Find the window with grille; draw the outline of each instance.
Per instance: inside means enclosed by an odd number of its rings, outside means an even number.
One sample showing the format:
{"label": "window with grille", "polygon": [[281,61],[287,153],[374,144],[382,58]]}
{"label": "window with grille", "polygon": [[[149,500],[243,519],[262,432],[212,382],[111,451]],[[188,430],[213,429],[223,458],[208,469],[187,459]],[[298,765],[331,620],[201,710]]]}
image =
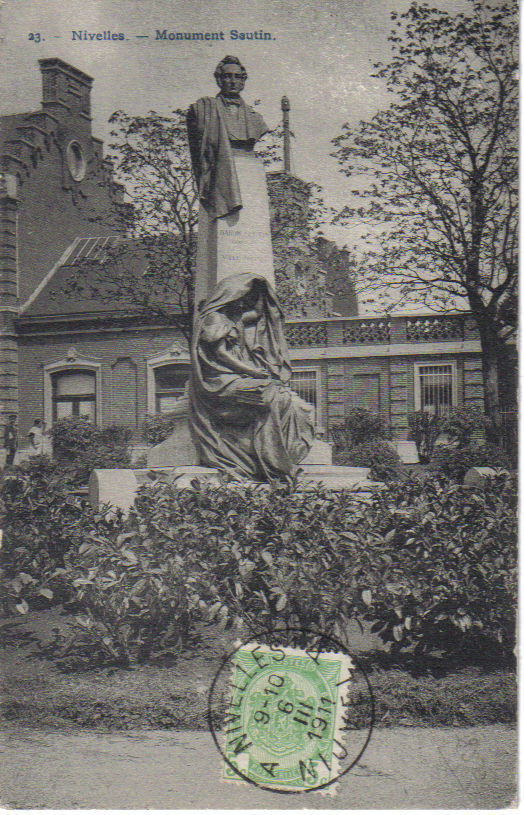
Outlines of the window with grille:
{"label": "window with grille", "polygon": [[315,407],[318,415],[318,372],[313,368],[308,370],[297,370],[293,371],[290,382],[290,387],[304,400]]}
{"label": "window with grille", "polygon": [[434,365],[415,365],[415,409],[435,415],[446,415],[456,404],[456,369],[454,363]]}
{"label": "window with grille", "polygon": [[155,383],[155,407],[157,413],[167,413],[174,409],[176,401],[184,394],[185,386],[188,380],[189,374],[189,366],[177,364],[167,364],[161,366],[155,367],[154,371]]}
{"label": "window with grille", "polygon": [[96,388],[95,373],[83,370],[68,370],[57,373],[52,376],[53,397],[53,421],[64,418],[77,417],[85,418],[94,423],[96,419]]}

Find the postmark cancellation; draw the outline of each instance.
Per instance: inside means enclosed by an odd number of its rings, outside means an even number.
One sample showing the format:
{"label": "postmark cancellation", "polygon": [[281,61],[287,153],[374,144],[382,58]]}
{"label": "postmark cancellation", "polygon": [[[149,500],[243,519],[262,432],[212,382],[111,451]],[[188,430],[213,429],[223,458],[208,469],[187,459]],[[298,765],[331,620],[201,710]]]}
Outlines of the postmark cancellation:
{"label": "postmark cancellation", "polygon": [[257,642],[249,642],[238,647],[230,658],[231,672],[228,701],[219,742],[223,759],[222,778],[227,781],[238,782],[247,781],[276,792],[335,791],[334,783],[347,766],[348,750],[345,745],[344,712],[355,666],[349,654],[330,652]]}

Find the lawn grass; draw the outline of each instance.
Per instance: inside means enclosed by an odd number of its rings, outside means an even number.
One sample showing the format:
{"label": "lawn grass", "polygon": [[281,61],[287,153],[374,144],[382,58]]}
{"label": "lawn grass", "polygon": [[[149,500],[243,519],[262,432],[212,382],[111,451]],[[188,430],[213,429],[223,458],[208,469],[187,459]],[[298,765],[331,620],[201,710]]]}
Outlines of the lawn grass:
{"label": "lawn grass", "polygon": [[[4,625],[4,657],[2,661],[1,708],[8,727],[20,724],[36,727],[75,727],[108,730],[153,729],[207,729],[207,696],[210,685],[221,664],[224,653],[232,649],[234,635],[208,631],[194,650],[177,658],[172,665],[136,667],[132,669],[104,668],[66,673],[61,672],[53,661],[41,653],[37,643],[45,641],[53,626],[63,624],[64,618],[57,609],[49,612],[33,613],[24,621],[7,621]],[[514,722],[516,717],[516,675],[510,670],[487,671],[474,668],[464,668],[443,676],[414,677],[398,667],[384,668],[384,659],[374,659],[377,639],[367,636],[356,642],[355,656],[364,656],[375,704],[375,726],[467,726]],[[364,727],[369,720],[369,697],[364,679],[357,674],[351,689],[347,717],[348,727]],[[223,672],[221,691],[226,691],[227,672]]]}

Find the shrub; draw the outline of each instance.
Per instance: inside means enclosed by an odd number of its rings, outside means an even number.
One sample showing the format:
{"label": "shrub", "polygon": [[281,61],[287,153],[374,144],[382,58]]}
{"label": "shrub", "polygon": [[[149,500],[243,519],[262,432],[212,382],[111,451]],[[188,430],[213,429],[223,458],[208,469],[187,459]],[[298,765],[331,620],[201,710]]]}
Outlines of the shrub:
{"label": "shrub", "polygon": [[334,531],[349,511],[351,502],[345,494],[322,492],[297,494],[284,487],[248,487],[233,484],[222,487],[204,487],[195,491],[179,491],[163,483],[143,489],[137,500],[136,510],[149,535],[164,536],[163,546],[174,547],[195,579],[192,584],[194,609],[199,615],[224,627],[242,623],[251,631],[282,626],[319,629],[327,633],[341,631],[345,622],[365,607],[356,581],[345,580],[351,567],[345,563],[345,547],[336,548],[337,536]]}
{"label": "shrub", "polygon": [[143,424],[142,439],[152,445],[159,444],[168,438],[172,432],[179,418],[179,413],[166,413],[164,414],[156,414],[151,416],[147,416]]}
{"label": "shrub", "polygon": [[336,464],[359,467],[370,467],[370,476],[376,480],[385,481],[400,478],[403,470],[401,460],[397,452],[386,441],[376,440],[352,446],[347,450],[336,454]]}
{"label": "shrub", "polygon": [[333,426],[330,431],[334,446],[335,451],[348,449],[353,446],[377,439],[382,439],[387,437],[387,432],[382,418],[361,408],[353,408],[347,415],[342,424]]}
{"label": "shrub", "polygon": [[225,628],[242,624],[253,634],[261,629],[279,627],[312,628],[345,639],[347,623],[353,618],[368,619],[393,651],[413,651],[423,664],[429,655],[478,661],[488,654],[495,660],[510,659],[514,643],[514,611],[516,599],[516,486],[512,478],[500,476],[480,494],[437,477],[379,487],[365,500],[346,491],[293,492],[284,487],[198,486],[186,491],[159,481],[141,489],[134,510],[120,529],[92,534],[78,551],[71,550],[65,558],[65,577],[84,611],[69,642],[61,650],[62,657],[121,662],[150,659],[181,647],[189,640],[194,622],[205,620]]}
{"label": "shrub", "polygon": [[86,483],[93,468],[128,468],[131,463],[129,447],[132,432],[128,427],[114,426],[100,429],[84,418],[69,418],[58,420],[50,431],[53,441],[53,458],[68,467],[71,478],[75,483]]}
{"label": "shrub", "polygon": [[431,469],[436,472],[458,481],[462,481],[467,471],[473,466],[486,466],[507,469],[511,469],[511,461],[507,454],[498,446],[488,443],[478,445],[472,444],[462,448],[445,445],[439,446],[435,448],[431,462]]}
{"label": "shrub", "polygon": [[71,550],[65,558],[65,569],[59,570],[61,576],[73,588],[75,604],[81,606],[83,612],[76,616],[71,635],[58,634],[51,645],[60,661],[77,665],[109,664],[128,665],[147,661],[165,653],[175,654],[185,642],[190,631],[191,609],[191,583],[195,580],[187,572],[185,561],[171,547],[158,547],[157,542],[135,530],[123,532],[117,530],[112,534],[101,534],[97,532],[87,536],[78,550]]}
{"label": "shrub", "polygon": [[517,497],[516,480],[510,476],[500,475],[479,493],[440,479],[430,479],[412,489],[406,485],[394,485],[383,497],[384,553],[391,563],[371,589],[371,607],[375,622],[372,628],[395,650],[411,649],[422,662],[431,654],[462,661],[487,662],[512,661],[515,642],[515,620],[517,596],[517,536],[516,515]]}
{"label": "shrub", "polygon": [[[159,481],[141,490],[134,509],[119,532],[89,536],[78,550],[68,552],[61,578],[72,588],[74,602],[81,609],[70,637],[58,635],[51,646],[59,660],[69,665],[124,664],[155,659],[175,653],[189,640],[196,620],[225,628],[242,624],[252,631],[281,624],[341,633],[343,622],[353,616],[355,603],[362,612],[365,608],[356,579],[351,586],[341,576],[345,560],[344,546],[336,553],[329,518],[340,497],[295,495],[281,488],[206,487],[182,491]],[[341,497],[343,513],[348,499]]]}
{"label": "shrub", "polygon": [[94,524],[94,514],[71,490],[71,483],[64,474],[63,468],[43,456],[5,473],[0,483],[0,509],[3,532],[1,559],[2,566],[1,581],[4,591],[4,611],[8,613],[26,613],[30,607],[41,607],[57,600],[54,584],[54,573],[56,568],[63,565],[64,554],[71,548],[80,544],[87,529]]}
{"label": "shrub", "polygon": [[490,423],[488,419],[479,408],[462,406],[453,410],[447,415],[442,418],[442,423],[441,428],[459,448],[465,447],[470,444],[475,434],[484,439],[485,432],[490,428]]}
{"label": "shrub", "polygon": [[421,463],[426,463],[430,461],[436,441],[442,430],[443,419],[440,416],[432,415],[424,411],[419,411],[408,416],[408,423],[410,430],[411,439],[415,442]]}

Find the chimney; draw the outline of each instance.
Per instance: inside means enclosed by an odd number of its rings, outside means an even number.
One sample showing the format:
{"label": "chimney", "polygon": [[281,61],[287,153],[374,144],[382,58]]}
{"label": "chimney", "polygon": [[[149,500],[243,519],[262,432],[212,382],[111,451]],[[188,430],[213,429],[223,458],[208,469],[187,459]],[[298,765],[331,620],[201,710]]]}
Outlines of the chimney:
{"label": "chimney", "polygon": [[76,114],[90,122],[90,95],[93,79],[78,69],[57,58],[46,58],[39,60],[40,69],[42,74],[42,83],[43,91],[42,108],[59,117],[67,113]]}
{"label": "chimney", "polygon": [[290,173],[291,169],[290,160],[290,135],[289,118],[290,104],[289,99],[284,95],[281,100],[281,108],[283,112],[283,148],[284,168],[285,172]]}

